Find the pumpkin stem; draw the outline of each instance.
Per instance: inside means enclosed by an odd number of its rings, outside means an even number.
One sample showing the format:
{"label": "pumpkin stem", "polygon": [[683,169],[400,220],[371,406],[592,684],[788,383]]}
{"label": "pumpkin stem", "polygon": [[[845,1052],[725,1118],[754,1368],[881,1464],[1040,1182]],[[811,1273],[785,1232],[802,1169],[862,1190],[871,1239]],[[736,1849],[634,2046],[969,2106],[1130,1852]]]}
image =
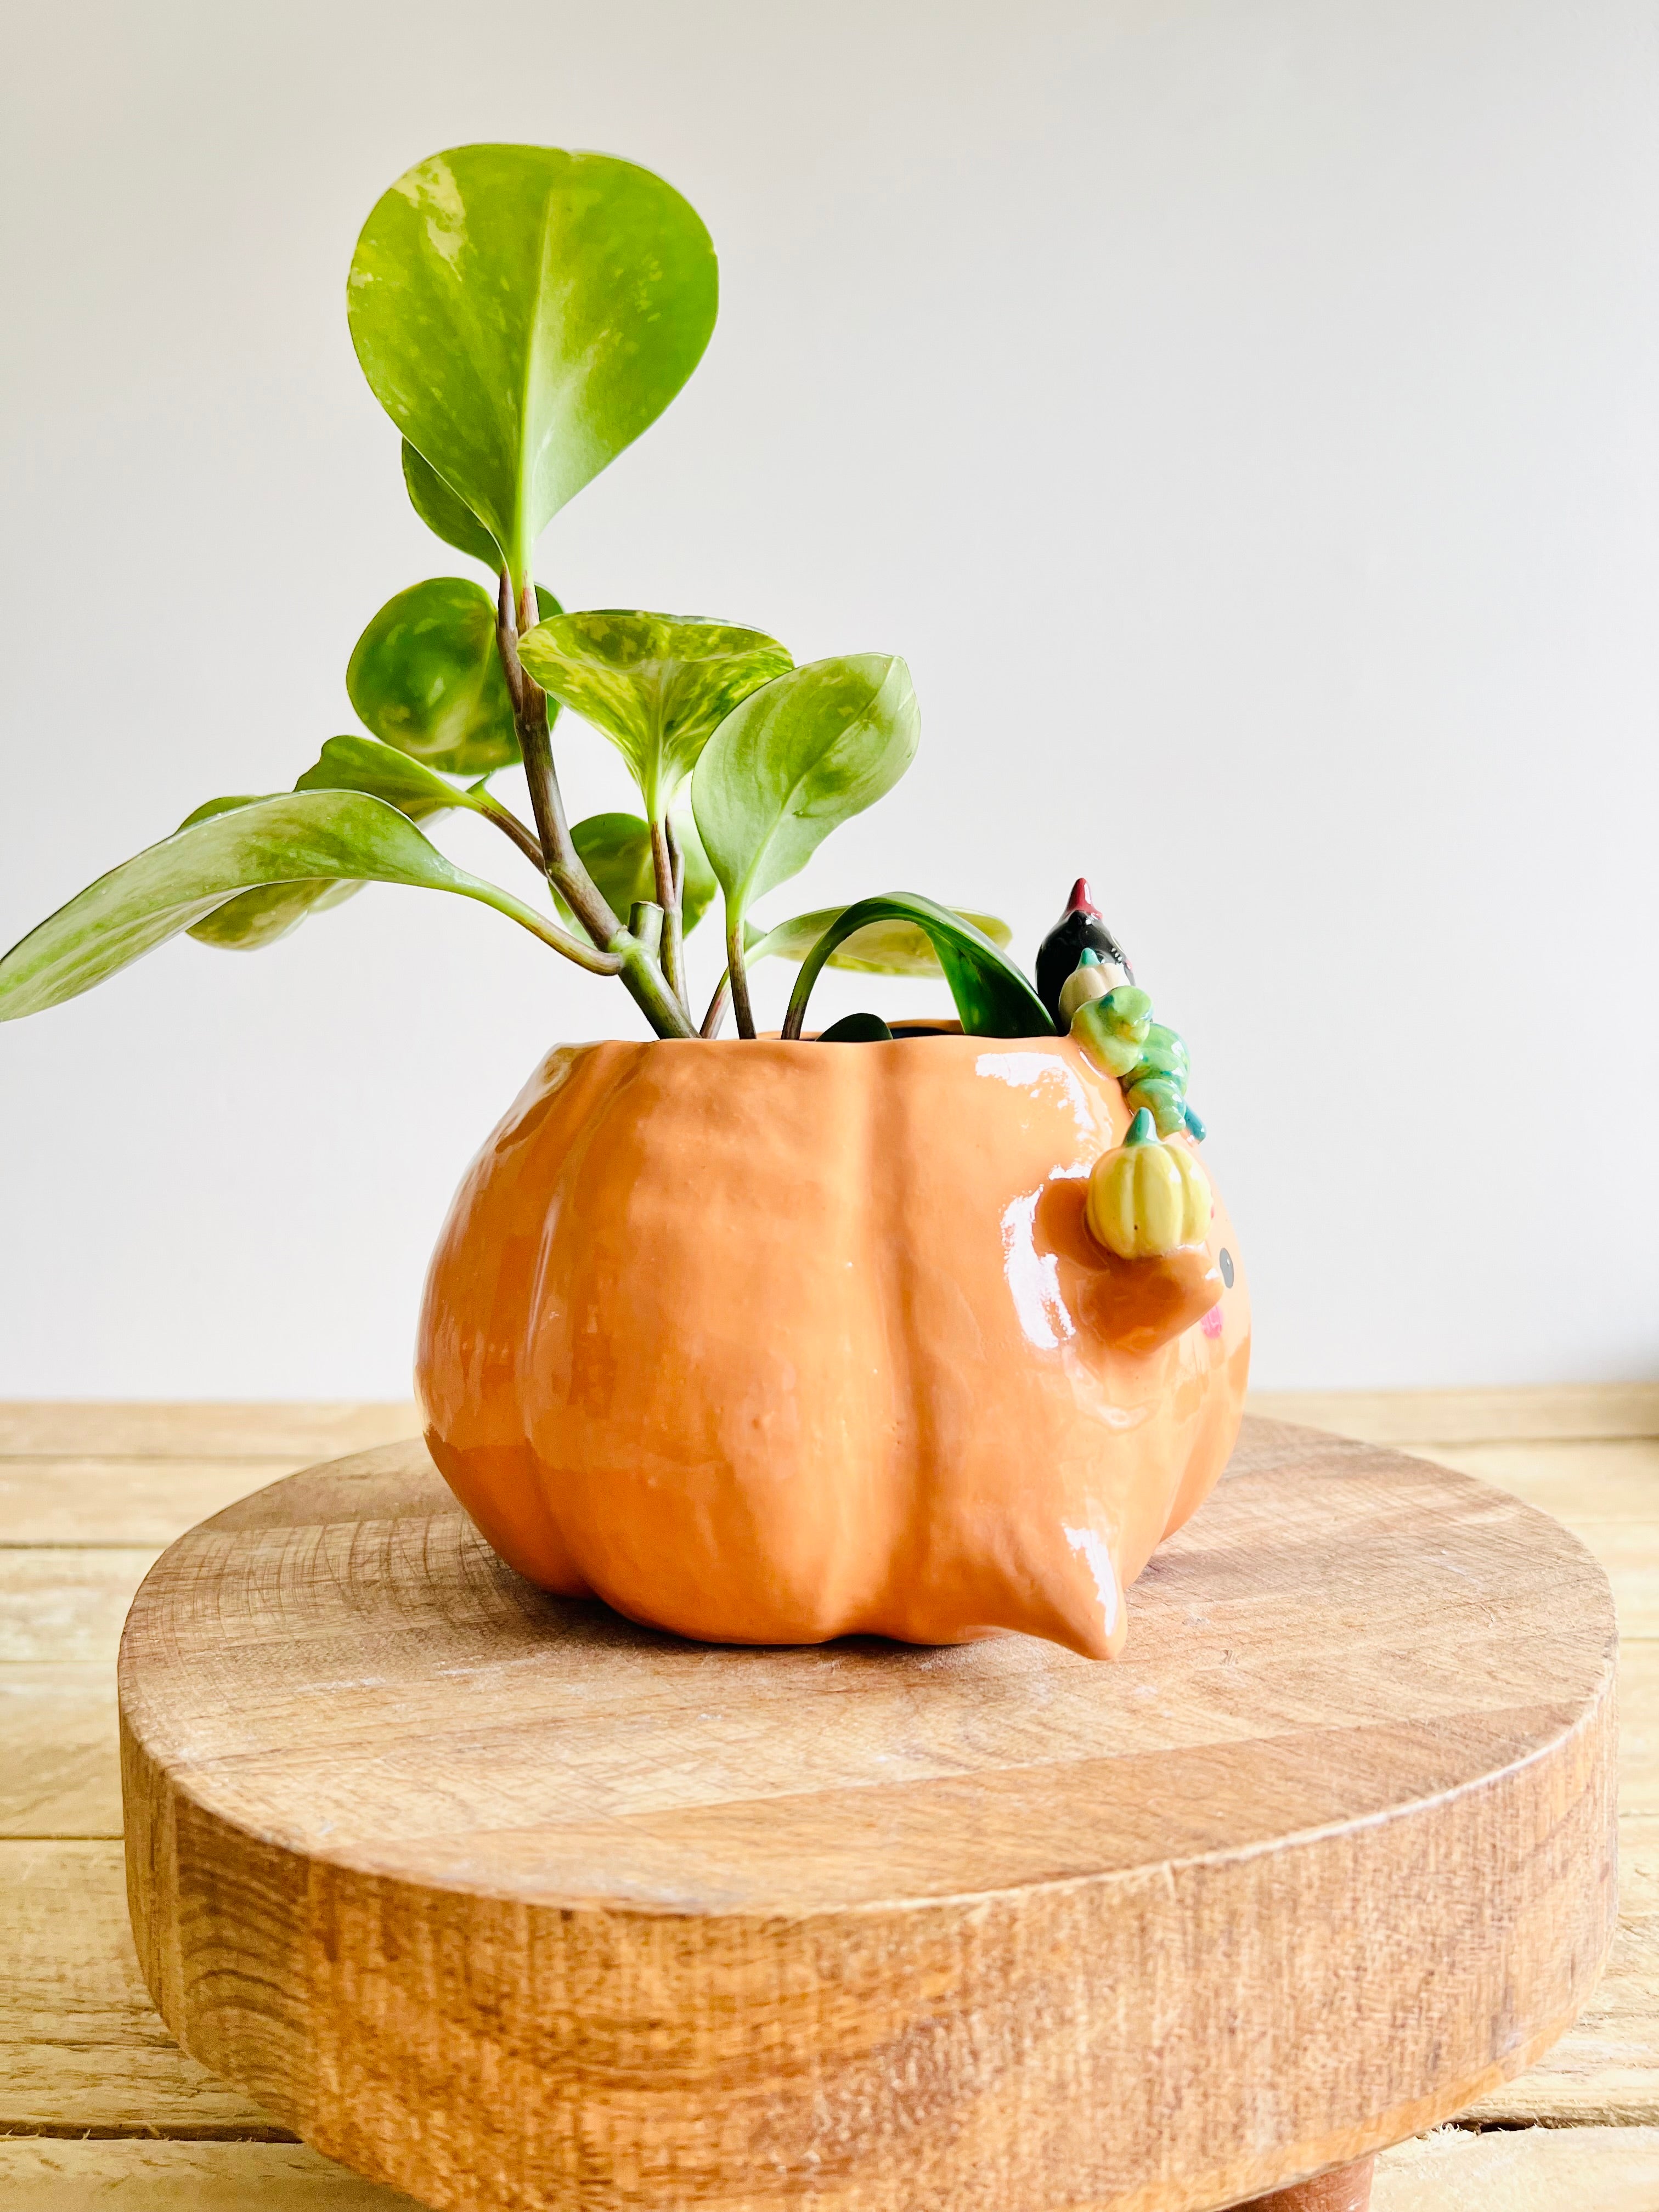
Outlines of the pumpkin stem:
{"label": "pumpkin stem", "polygon": [[1137,1146],[1152,1140],[1156,1133],[1156,1126],[1153,1115],[1145,1108],[1136,1111],[1123,1139],[1125,1146]]}

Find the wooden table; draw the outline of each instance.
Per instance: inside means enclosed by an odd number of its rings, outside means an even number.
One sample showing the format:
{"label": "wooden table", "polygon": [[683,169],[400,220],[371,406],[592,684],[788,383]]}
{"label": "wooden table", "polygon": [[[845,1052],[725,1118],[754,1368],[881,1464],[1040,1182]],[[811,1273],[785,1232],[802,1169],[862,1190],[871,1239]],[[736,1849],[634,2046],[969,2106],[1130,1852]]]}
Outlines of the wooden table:
{"label": "wooden table", "polygon": [[[133,1589],[161,1547],[191,1522],[285,1471],[410,1432],[410,1409],[386,1407],[0,1408],[0,2202],[21,2212],[60,2212],[94,2203],[153,2211],[389,2208],[408,2201],[360,2181],[296,2143],[240,2094],[181,2057],[147,2002],[127,1933],[113,1735],[113,1644]],[[1498,1482],[1570,1522],[1601,1557],[1614,1583],[1626,1640],[1621,1682],[1625,1735],[1622,1931],[1595,2002],[1543,2065],[1437,2134],[1388,2154],[1378,2170],[1378,2212],[1484,2205],[1628,2211],[1659,2205],[1659,1387],[1259,1401],[1258,1410],[1400,1443]]]}

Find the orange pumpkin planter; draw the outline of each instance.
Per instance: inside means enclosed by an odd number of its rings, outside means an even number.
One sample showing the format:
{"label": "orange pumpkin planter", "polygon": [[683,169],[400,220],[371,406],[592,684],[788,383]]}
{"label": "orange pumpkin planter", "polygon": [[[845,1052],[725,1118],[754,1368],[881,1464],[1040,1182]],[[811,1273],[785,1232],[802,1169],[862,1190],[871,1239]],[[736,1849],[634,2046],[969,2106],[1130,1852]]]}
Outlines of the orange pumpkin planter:
{"label": "orange pumpkin planter", "polygon": [[[533,1582],[702,1638],[787,1644],[860,1631],[939,1643],[1021,1629],[1103,1657],[1124,1641],[1124,1590],[1216,1480],[1237,1430],[1248,1361],[1247,1300],[1205,1170],[1183,1040],[1161,1022],[1080,877],[1028,975],[1006,955],[1009,925],[902,886],[804,915],[768,907],[834,832],[890,791],[917,755],[921,713],[905,661],[893,652],[839,652],[799,665],[783,641],[748,623],[618,607],[562,611],[532,575],[535,544],[558,508],[657,419],[708,345],[720,289],[713,243],[697,215],[661,178],[611,156],[486,143],[434,155],[382,193],[357,240],[347,296],[353,343],[370,386],[401,433],[404,484],[417,515],[494,583],[436,575],[397,592],[362,633],[345,675],[367,732],[331,738],[288,793],[218,796],[62,906],[0,958],[0,1022],[63,1004],[178,933],[242,953],[270,944],[374,882],[441,891],[490,907],[588,975],[615,978],[658,1040],[556,1050],[495,1134],[459,1195],[431,1269],[416,1361],[433,1455],[487,1538]],[[814,981],[830,962],[854,972],[941,977],[962,1025],[900,1036],[868,1009],[800,1041]],[[579,717],[624,762],[645,811],[567,820],[553,750]],[[458,866],[423,832],[462,810],[500,831],[530,897]],[[774,957],[798,967],[777,1039],[757,1036],[749,971]],[[686,943],[719,890],[725,963],[706,1006]],[[524,771],[528,820],[487,787],[512,767]]]}
{"label": "orange pumpkin planter", "polygon": [[1205,1238],[1160,1258],[1120,1259],[1095,1241],[1084,1220],[1091,1167],[1127,1133],[1130,1109],[1075,1039],[921,1035],[887,1043],[608,1042],[551,1052],[486,1146],[456,1198],[428,1280],[416,1369],[433,1457],[487,1540],[530,1581],[563,1595],[596,1595],[634,1619],[704,1640],[787,1644],[861,1632],[941,1644],[1019,1629],[1103,1658],[1125,1639],[1125,1594],[1159,1540],[1190,1515],[1217,1480],[1237,1432],[1249,1354],[1248,1295],[1218,1200]]}

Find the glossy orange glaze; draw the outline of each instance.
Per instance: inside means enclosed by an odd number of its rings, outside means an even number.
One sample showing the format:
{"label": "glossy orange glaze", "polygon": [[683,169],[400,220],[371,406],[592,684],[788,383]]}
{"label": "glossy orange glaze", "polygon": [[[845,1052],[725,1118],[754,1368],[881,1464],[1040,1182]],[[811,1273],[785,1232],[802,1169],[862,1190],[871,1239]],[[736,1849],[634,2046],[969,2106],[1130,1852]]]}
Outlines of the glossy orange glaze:
{"label": "glossy orange glaze", "polygon": [[[634,1619],[705,1640],[787,1644],[863,1631],[928,1644],[1020,1629],[1101,1658],[1122,1647],[1127,1590],[1156,1546],[1210,1491],[1235,1441],[1248,1372],[1249,1309],[1231,1230],[1218,1202],[1207,1243],[1162,1261],[1120,1261],[1095,1243],[1083,1222],[1087,1171],[1128,1124],[1120,1091],[1068,1038],[1001,1041],[938,1034],[887,1043],[610,1042],[552,1051],[495,1133],[459,1193],[431,1265],[416,1369],[434,1459],[488,1540],[532,1583],[566,1595],[595,1594]],[[1218,1269],[1224,1245],[1236,1267],[1230,1290]]]}

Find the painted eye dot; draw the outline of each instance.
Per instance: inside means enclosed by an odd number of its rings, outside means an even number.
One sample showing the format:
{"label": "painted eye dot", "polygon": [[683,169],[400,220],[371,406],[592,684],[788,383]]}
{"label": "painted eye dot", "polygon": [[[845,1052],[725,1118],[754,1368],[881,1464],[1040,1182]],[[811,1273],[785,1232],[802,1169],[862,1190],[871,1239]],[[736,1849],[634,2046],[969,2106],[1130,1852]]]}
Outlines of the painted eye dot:
{"label": "painted eye dot", "polygon": [[1218,1264],[1224,1284],[1229,1290],[1232,1287],[1235,1279],[1235,1266],[1230,1251],[1224,1247],[1219,1253]]}

